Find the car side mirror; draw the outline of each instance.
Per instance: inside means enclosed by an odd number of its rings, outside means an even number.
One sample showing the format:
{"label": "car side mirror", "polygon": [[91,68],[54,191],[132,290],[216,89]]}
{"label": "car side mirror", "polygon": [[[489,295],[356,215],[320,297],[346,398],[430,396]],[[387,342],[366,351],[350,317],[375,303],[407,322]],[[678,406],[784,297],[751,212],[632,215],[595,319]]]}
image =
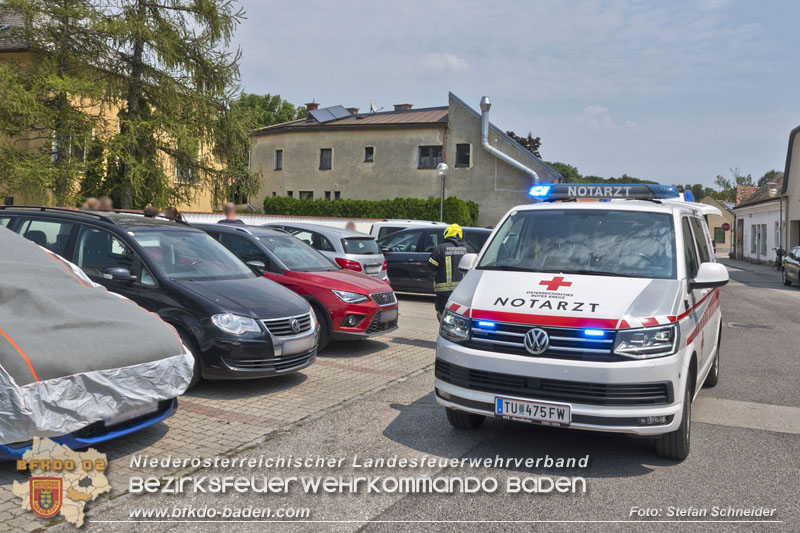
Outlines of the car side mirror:
{"label": "car side mirror", "polygon": [[247,261],[246,264],[255,270],[260,273],[262,273],[266,270],[266,266],[264,262],[262,261],[254,260],[250,260],[252,261]]}
{"label": "car side mirror", "polygon": [[132,275],[128,269],[123,267],[109,267],[104,270],[103,278],[105,279],[119,281],[126,281],[131,282],[136,280],[136,277]]}
{"label": "car side mirror", "polygon": [[725,266],[721,263],[703,262],[700,266],[694,279],[690,280],[689,285],[689,290],[721,287],[729,282],[729,275]]}
{"label": "car side mirror", "polygon": [[380,249],[383,254],[391,252],[389,251],[391,250],[387,247],[381,247]]}
{"label": "car side mirror", "polygon": [[465,275],[467,271],[473,269],[477,261],[478,254],[474,253],[469,253],[462,256],[462,257],[458,265],[458,271]]}

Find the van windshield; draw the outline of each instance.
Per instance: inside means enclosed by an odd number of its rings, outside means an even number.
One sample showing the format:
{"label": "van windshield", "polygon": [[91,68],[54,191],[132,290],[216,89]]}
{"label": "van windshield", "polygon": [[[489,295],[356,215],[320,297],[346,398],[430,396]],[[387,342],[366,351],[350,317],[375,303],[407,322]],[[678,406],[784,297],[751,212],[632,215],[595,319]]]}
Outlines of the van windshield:
{"label": "van windshield", "polygon": [[484,270],[499,270],[564,273],[669,279],[676,278],[675,241],[672,218],[670,214],[639,211],[613,210],[544,209],[517,211],[509,216],[490,242],[477,268]]}
{"label": "van windshield", "polygon": [[168,278],[175,280],[200,281],[238,279],[256,277],[248,266],[224,246],[204,232],[194,231],[149,231],[134,232],[133,237],[142,248],[151,261],[157,265]]}

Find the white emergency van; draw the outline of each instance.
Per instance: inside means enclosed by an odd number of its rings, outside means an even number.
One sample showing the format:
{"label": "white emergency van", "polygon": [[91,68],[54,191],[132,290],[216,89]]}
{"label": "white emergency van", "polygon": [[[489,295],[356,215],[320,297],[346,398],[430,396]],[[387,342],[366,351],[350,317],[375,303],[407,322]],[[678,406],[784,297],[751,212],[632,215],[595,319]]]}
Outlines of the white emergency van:
{"label": "white emergency van", "polygon": [[[481,253],[464,256],[458,268],[467,273],[448,302],[438,337],[435,368],[435,390],[438,402],[446,406],[448,421],[457,428],[477,429],[487,416],[542,424],[655,437],[657,455],[684,460],[690,449],[691,403],[702,386],[714,386],[719,378],[721,319],[719,288],[728,282],[727,268],[716,262],[704,215],[719,214],[715,207],[685,201],[673,186],[556,184],[532,187],[530,195],[544,201],[511,209],[498,224]],[[589,198],[601,201],[569,201]]]}

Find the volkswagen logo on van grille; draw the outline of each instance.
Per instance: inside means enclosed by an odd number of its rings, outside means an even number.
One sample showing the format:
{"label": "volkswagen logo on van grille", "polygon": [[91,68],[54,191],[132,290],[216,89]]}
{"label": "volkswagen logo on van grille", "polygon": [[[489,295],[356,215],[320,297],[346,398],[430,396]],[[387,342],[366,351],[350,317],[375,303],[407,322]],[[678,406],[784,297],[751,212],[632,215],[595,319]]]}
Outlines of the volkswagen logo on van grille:
{"label": "volkswagen logo on van grille", "polygon": [[296,318],[291,320],[290,326],[292,330],[294,333],[298,333],[300,331],[301,327],[299,322]]}
{"label": "volkswagen logo on van grille", "polygon": [[530,353],[534,355],[542,354],[549,346],[549,337],[546,331],[539,328],[535,328],[527,331],[524,338],[525,349]]}

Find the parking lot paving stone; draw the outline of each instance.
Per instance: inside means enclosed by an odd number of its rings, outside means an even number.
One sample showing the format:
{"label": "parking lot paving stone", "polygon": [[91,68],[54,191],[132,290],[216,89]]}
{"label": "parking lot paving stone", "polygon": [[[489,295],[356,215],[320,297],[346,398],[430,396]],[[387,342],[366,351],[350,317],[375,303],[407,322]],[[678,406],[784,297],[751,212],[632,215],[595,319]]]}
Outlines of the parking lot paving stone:
{"label": "parking lot paving stone", "polygon": [[[115,498],[127,492],[130,475],[169,475],[193,470],[131,468],[132,455],[181,458],[233,455],[243,448],[269,440],[271,434],[307,419],[316,417],[349,400],[359,397],[432,366],[437,328],[432,299],[424,296],[400,296],[400,319],[398,329],[385,335],[361,342],[333,342],[318,358],[315,364],[298,373],[260,380],[203,382],[180,399],[178,412],[163,423],[96,447],[100,452],[108,454],[109,464],[106,474],[112,487],[110,493],[87,505],[87,510],[108,498]],[[27,481],[28,473],[16,471],[14,462],[0,464],[0,524],[10,532],[32,531],[44,528],[48,523],[21,509],[19,499],[12,495],[13,480]]]}

